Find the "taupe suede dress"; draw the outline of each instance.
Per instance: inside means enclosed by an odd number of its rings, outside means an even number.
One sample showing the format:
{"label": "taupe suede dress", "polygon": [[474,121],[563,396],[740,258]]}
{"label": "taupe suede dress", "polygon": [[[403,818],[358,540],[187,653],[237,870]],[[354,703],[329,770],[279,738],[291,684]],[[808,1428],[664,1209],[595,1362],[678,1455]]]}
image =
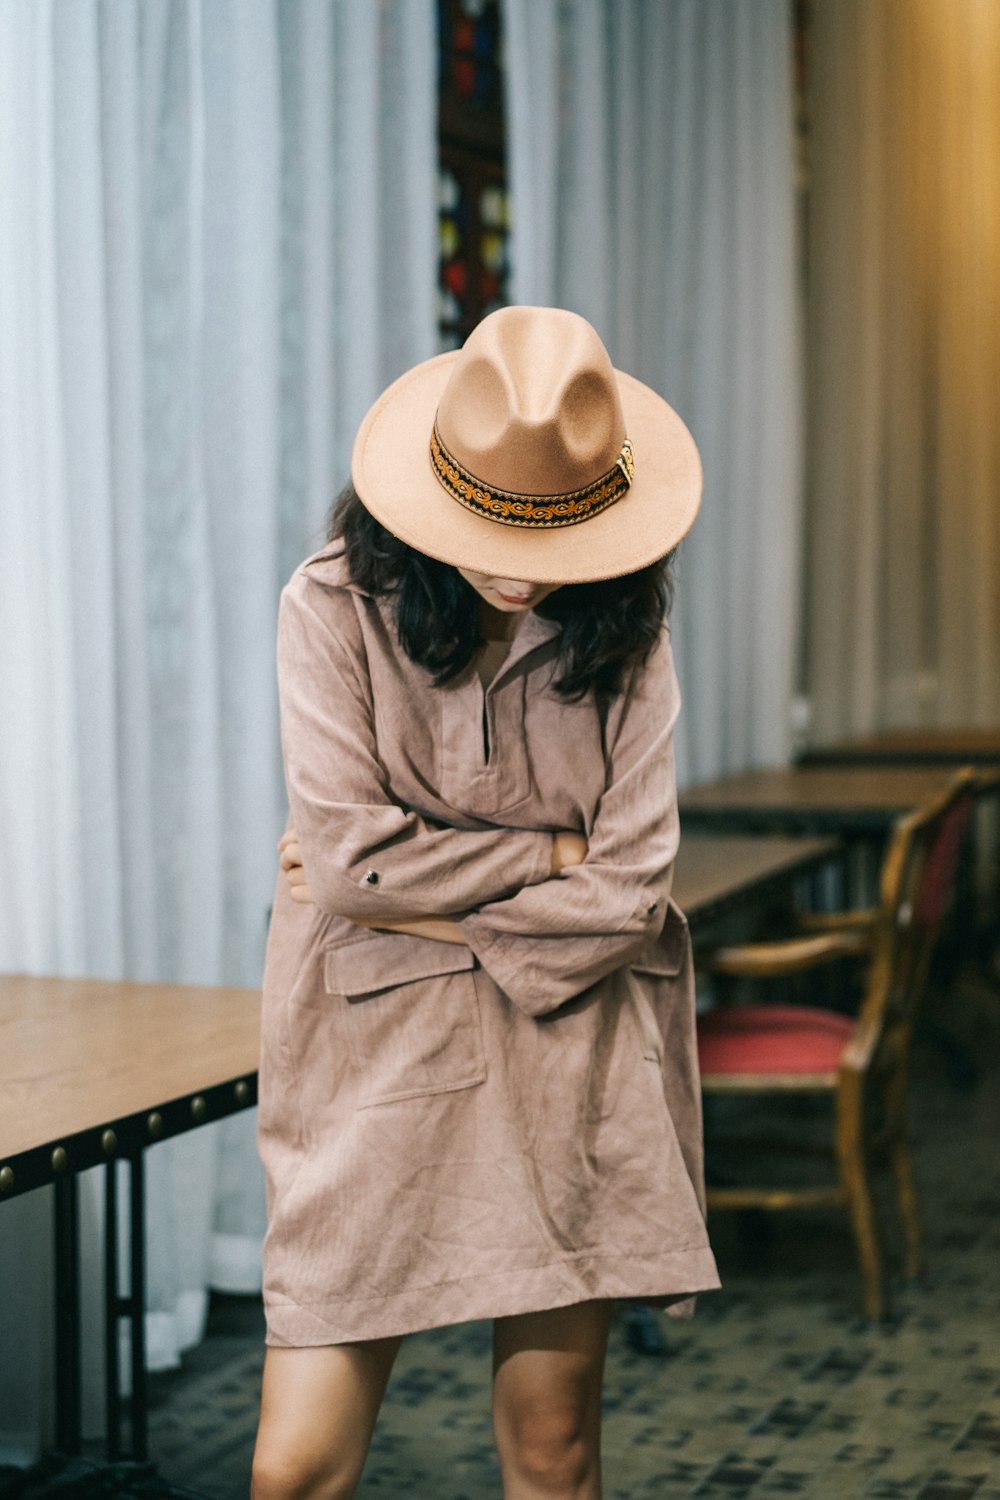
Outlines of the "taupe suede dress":
{"label": "taupe suede dress", "polygon": [[[301,565],[282,594],[278,648],[283,750],[291,815],[315,905],[297,905],[278,878],[264,978],[259,1137],[270,1199],[263,1282],[270,1345],[298,1346],[348,1342],[603,1298],[630,1298],[681,1311],[689,1295],[719,1285],[704,1222],[692,965],[686,922],[668,897],[679,834],[671,737],[680,700],[667,635],[603,714],[591,697],[567,704],[551,690],[559,626],[531,613],[494,680],[484,689],[474,662],[454,684],[438,689],[398,646],[388,605],[352,585],[339,541]],[[448,914],[460,922],[467,947],[363,928],[354,919],[396,918]],[[583,832],[590,845],[583,865],[550,878],[552,831]]]}

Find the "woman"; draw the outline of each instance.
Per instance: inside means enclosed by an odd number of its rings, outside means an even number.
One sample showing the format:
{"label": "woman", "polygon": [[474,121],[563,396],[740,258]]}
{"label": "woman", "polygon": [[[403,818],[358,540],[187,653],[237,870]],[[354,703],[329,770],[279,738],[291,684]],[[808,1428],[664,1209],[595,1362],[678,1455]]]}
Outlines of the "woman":
{"label": "woman", "polygon": [[691,435],[661,397],[613,367],[594,329],[572,312],[511,307],[484,319],[460,352],[431,359],[397,380],[365,417],[354,448],[351,492],[336,513],[330,543],[296,572],[283,594],[278,638],[282,734],[290,809],[264,979],[260,1144],[270,1190],[264,1278],[269,1341],[254,1476],[255,1497],[353,1495],[395,1354],[407,1331],[482,1318],[494,1318],[494,1426],[506,1497],[599,1497],[599,1397],[612,1302],[621,1297],[672,1307],[718,1282],[704,1227],[691,971],[686,923],[668,898],[678,834],[671,737],[679,701],[666,630],[666,558],[692,523],[700,498],[700,467]]}

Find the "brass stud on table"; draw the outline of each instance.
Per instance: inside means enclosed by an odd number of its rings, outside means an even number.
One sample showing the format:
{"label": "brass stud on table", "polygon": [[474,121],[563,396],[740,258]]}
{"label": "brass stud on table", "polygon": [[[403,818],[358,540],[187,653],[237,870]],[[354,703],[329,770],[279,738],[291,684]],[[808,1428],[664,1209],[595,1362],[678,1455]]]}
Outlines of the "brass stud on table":
{"label": "brass stud on table", "polygon": [[245,1080],[240,1080],[235,1086],[234,1093],[237,1103],[243,1105],[249,1102],[251,1095],[250,1084]]}
{"label": "brass stud on table", "polygon": [[116,1132],[113,1129],[109,1128],[103,1132],[101,1139],[102,1149],[107,1156],[113,1156],[117,1153],[118,1144]]}
{"label": "brass stud on table", "polygon": [[147,1123],[147,1128],[150,1136],[156,1139],[162,1137],[164,1130],[164,1124],[162,1116],[158,1111],[154,1111],[148,1116]]}
{"label": "brass stud on table", "polygon": [[59,1146],[53,1150],[51,1158],[51,1164],[53,1172],[60,1173],[66,1170],[68,1163],[68,1156],[65,1148]]}
{"label": "brass stud on table", "polygon": [[0,1171],[0,1192],[8,1192],[14,1187],[15,1179],[13,1170],[8,1166],[4,1166]]}
{"label": "brass stud on table", "polygon": [[208,1111],[206,1100],[201,1096],[196,1096],[191,1101],[190,1107],[192,1116],[195,1121],[200,1123],[206,1119]]}

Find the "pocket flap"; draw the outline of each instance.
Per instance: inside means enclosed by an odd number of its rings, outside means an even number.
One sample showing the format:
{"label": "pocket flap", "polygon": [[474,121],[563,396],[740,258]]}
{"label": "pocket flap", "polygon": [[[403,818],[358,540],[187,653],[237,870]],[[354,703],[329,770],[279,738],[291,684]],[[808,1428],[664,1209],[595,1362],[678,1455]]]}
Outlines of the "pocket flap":
{"label": "pocket flap", "polygon": [[378,933],[371,936],[328,947],[325,951],[324,971],[326,991],[345,996],[360,996],[418,980],[472,969],[475,962],[473,953],[465,946],[421,938],[407,934]]}
{"label": "pocket flap", "polygon": [[669,902],[664,926],[657,940],[635,959],[630,966],[635,972],[664,977],[675,977],[680,973],[685,964],[689,946],[689,934],[687,920],[672,898]]}

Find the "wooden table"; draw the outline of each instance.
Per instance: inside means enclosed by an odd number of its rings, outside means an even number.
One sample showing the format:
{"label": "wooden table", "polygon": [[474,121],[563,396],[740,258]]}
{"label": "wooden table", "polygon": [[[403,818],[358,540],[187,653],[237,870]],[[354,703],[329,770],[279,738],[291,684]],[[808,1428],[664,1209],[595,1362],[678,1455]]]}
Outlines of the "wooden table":
{"label": "wooden table", "polygon": [[759,836],[729,836],[695,831],[683,833],[675,871],[672,895],[685,914],[693,932],[731,910],[762,899],[837,858],[843,848],[836,838],[794,838]]}
{"label": "wooden table", "polygon": [[799,767],[745,772],[690,786],[680,796],[682,837],[696,829],[713,828],[729,832],[822,833],[873,840],[885,836],[895,819],[943,789],[948,779],[947,767]]}
{"label": "wooden table", "polygon": [[[143,1151],[149,1145],[255,1104],[259,1035],[259,994],[253,990],[0,975],[0,1201],[51,1182],[55,1190],[57,1386],[57,1445],[67,1453],[79,1452],[81,1432],[77,1174],[85,1169],[105,1164],[106,1401],[109,1457],[119,1457],[122,1408],[118,1383],[118,1325],[124,1319],[131,1334],[131,1457],[146,1457],[144,1302],[144,1204]],[[117,1165],[127,1162],[129,1177],[129,1294],[119,1295]]]}
{"label": "wooden table", "polygon": [[798,759],[799,766],[928,765],[957,766],[968,764],[1000,766],[1000,726],[991,729],[975,728],[919,728],[891,730],[855,737],[830,745],[810,747]]}

